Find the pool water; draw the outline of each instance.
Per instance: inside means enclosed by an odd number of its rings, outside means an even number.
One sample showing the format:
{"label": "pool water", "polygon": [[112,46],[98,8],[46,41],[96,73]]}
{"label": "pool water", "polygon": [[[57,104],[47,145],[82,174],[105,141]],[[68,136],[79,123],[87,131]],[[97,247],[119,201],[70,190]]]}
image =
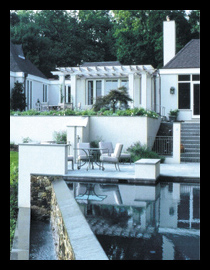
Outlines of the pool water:
{"label": "pool water", "polygon": [[200,260],[200,184],[173,183],[160,183],[155,186],[148,185],[111,184],[71,182],[68,185],[78,203],[90,226],[110,260]]}

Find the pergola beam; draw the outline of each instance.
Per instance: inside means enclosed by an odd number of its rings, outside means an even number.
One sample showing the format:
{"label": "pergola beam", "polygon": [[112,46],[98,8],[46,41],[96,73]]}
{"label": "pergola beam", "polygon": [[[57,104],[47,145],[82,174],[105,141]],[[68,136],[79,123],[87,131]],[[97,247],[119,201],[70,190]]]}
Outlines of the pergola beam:
{"label": "pergola beam", "polygon": [[97,77],[128,77],[129,74],[141,75],[146,73],[150,75],[152,75],[155,71],[152,66],[148,65],[149,66],[141,65],[129,65],[121,66],[123,65],[119,66],[96,66],[76,67],[60,67],[55,69],[59,70],[57,72],[53,71],[52,73],[55,75],[60,74],[77,75],[80,77],[92,77],[90,78]]}

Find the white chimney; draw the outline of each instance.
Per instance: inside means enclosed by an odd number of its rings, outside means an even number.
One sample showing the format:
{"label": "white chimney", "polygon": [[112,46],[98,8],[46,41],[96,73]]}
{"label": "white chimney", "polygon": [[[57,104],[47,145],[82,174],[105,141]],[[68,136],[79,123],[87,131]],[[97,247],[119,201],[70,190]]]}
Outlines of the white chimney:
{"label": "white chimney", "polygon": [[163,61],[164,66],[175,56],[176,52],[176,30],[175,21],[170,21],[169,17],[167,15],[167,21],[164,21],[163,24]]}

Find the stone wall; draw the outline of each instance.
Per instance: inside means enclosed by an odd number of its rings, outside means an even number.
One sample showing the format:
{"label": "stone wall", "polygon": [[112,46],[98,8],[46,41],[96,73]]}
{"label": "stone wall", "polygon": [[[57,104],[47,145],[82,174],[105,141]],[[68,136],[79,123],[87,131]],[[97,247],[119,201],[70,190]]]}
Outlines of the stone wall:
{"label": "stone wall", "polygon": [[52,186],[51,184],[54,179],[53,177],[40,176],[36,176],[32,175],[31,178],[31,218],[35,220],[41,220],[50,219],[51,208],[51,204]]}
{"label": "stone wall", "polygon": [[36,176],[32,175],[31,178],[31,218],[35,220],[42,220],[51,219],[51,223],[56,252],[56,254],[59,260],[70,260],[74,259],[74,255],[69,239],[63,219],[59,208],[57,202],[55,193],[52,184],[52,182],[62,177],[44,176]]}
{"label": "stone wall", "polygon": [[56,253],[59,260],[74,260],[75,258],[73,250],[70,243],[69,238],[63,218],[57,202],[56,196],[54,191],[53,189],[52,195],[51,206],[52,204],[51,213],[51,222],[54,238],[55,245],[56,249]]}
{"label": "stone wall", "polygon": [[108,260],[108,258],[94,234],[91,230],[76,201],[75,200],[73,195],[67,186],[62,176],[31,175],[31,206],[32,218],[41,220],[44,219],[51,219],[51,224],[55,246],[57,256],[59,260]]}

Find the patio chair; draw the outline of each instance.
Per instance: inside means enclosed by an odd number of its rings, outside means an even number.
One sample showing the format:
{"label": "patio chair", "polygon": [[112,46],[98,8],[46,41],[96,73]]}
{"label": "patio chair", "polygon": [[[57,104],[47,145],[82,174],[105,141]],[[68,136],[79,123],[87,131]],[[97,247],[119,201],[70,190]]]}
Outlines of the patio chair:
{"label": "patio chair", "polygon": [[114,154],[114,151],[113,146],[111,142],[99,142],[100,154],[103,155],[110,156],[113,152]]}
{"label": "patio chair", "polygon": [[[99,142],[99,148],[101,148],[100,152],[102,156],[103,155],[107,155],[109,156],[114,152],[112,143],[110,142]],[[131,157],[130,153],[121,153],[120,157],[120,161],[125,160],[129,160],[131,165]]]}
{"label": "patio chair", "polygon": [[119,160],[123,146],[123,144],[119,143],[117,143],[115,147],[114,153],[111,154],[111,156],[106,155],[102,155],[100,156],[100,160],[102,163],[102,167],[104,167],[103,164],[106,163],[114,163],[115,165],[116,170],[117,170],[116,163],[118,166],[118,168],[120,172],[119,164]]}
{"label": "patio chair", "polygon": [[[85,149],[89,149],[90,147],[90,143],[77,143],[78,153],[77,161],[78,163],[78,169],[79,169],[84,165],[85,165],[86,162],[89,162],[89,166],[91,161],[92,164],[92,169],[93,167],[93,156],[89,154],[89,150],[85,150]],[[84,164],[81,165],[81,161],[84,161]]]}

